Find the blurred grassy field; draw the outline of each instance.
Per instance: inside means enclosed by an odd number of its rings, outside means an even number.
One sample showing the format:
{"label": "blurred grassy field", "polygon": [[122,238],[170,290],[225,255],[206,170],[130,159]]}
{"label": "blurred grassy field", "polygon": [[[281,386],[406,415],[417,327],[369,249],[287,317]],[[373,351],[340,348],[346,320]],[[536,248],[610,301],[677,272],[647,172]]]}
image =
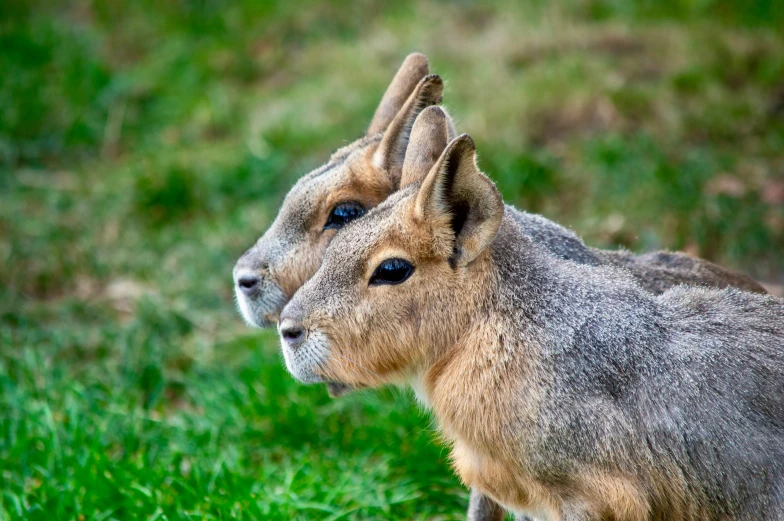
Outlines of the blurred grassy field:
{"label": "blurred grassy field", "polygon": [[733,2],[715,0],[506,2],[265,2],[225,3],[216,0],[58,3],[11,0],[0,5],[0,519],[62,520],[193,519],[462,519],[467,493],[450,474],[445,450],[432,437],[429,420],[403,391],[368,392],[332,402],[322,389],[296,385],[281,366],[275,333],[246,330],[233,308],[230,272],[236,258],[265,230],[290,184],[338,147],[361,135],[398,62],[411,50],[423,50],[447,81],[446,106],[478,143],[481,166],[498,182],[508,201],[575,228],[591,245],[683,249],[746,272],[774,285],[784,283],[784,6],[777,0]]}

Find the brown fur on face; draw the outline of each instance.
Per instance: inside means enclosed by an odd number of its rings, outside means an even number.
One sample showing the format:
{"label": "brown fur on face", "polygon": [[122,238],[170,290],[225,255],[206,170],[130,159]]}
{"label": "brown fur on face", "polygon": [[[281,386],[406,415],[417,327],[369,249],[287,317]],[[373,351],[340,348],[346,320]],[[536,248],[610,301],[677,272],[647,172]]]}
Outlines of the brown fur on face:
{"label": "brown fur on face", "polygon": [[[553,520],[673,521],[779,519],[784,515],[784,402],[779,391],[784,388],[784,301],[741,291],[678,287],[654,298],[621,269],[564,261],[532,241],[504,206],[494,185],[476,168],[473,142],[465,135],[451,142],[420,184],[404,188],[337,235],[326,250],[323,264],[283,310],[280,327],[287,368],[306,382],[337,382],[355,387],[408,383],[433,410],[445,439],[453,446],[453,465],[462,479],[513,512]],[[374,283],[378,267],[390,259],[401,259],[414,267],[409,277],[389,284]],[[283,331],[298,331],[288,338]]]}
{"label": "brown fur on face", "polygon": [[[343,244],[339,247],[344,260],[340,272],[329,273],[321,291],[332,305],[312,310],[303,326],[309,330],[319,331],[330,339],[331,358],[321,361],[319,369],[307,368],[323,374],[325,381],[335,381],[355,386],[372,386],[414,378],[432,364],[442,349],[454,343],[453,328],[429,327],[444,322],[443,317],[432,316],[433,310],[444,312],[444,306],[458,290],[465,293],[467,288],[480,288],[485,280],[475,272],[467,278],[466,266],[480,266],[488,260],[480,258],[499,226],[504,212],[500,196],[488,178],[469,175],[475,167],[473,141],[466,135],[454,141],[445,151],[432,171],[446,171],[450,181],[444,176],[430,175],[419,190],[412,186],[398,192],[373,211],[375,215],[385,215],[385,210],[401,200],[408,211],[387,227],[369,228],[361,219],[347,226],[353,230],[362,229],[363,244]],[[400,258],[415,266],[413,274],[402,286],[366,284],[383,260]],[[468,322],[475,306],[466,305],[454,309],[449,321]],[[332,328],[334,316],[340,312],[351,327]],[[401,325],[391,338],[387,325],[392,319]],[[340,302],[364,302],[357,308],[344,309]],[[287,309],[297,310],[308,303],[291,303]],[[396,305],[389,307],[388,294],[395,294]],[[480,204],[477,198],[484,198],[494,204]],[[448,202],[452,208],[465,209],[462,213],[447,208]],[[409,350],[410,345],[421,346],[421,350]],[[354,347],[358,341],[364,347],[358,350]],[[356,339],[356,331],[363,331],[361,338]],[[444,199],[446,193],[450,194],[450,203]],[[363,281],[350,285],[347,281]],[[372,248],[365,244],[372,239]],[[435,287],[430,280],[439,280]]]}
{"label": "brown fur on face", "polygon": [[[453,345],[456,340],[451,332],[461,328],[445,328],[443,313],[448,313],[450,323],[468,323],[474,309],[485,305],[480,302],[462,302],[460,306],[449,305],[457,292],[471,296],[467,288],[481,288],[485,281],[478,269],[489,260],[481,255],[500,224],[503,208],[500,197],[486,176],[479,179],[468,177],[474,158],[473,143],[466,135],[446,149],[435,169],[445,170],[456,181],[447,187],[435,174],[424,182],[421,189],[413,185],[396,193],[373,211],[374,215],[393,217],[389,210],[399,203],[408,210],[383,226],[369,224],[361,219],[346,226],[362,237],[362,241],[345,243],[336,238],[339,244],[329,248],[340,250],[341,268],[313,279],[313,285],[320,285],[319,296],[311,302],[328,299],[331,305],[312,308],[309,303],[301,300],[289,304],[288,310],[308,310],[306,329],[320,331],[330,338],[331,359],[324,361],[320,369],[329,374],[324,380],[335,380],[353,385],[372,386],[413,377],[431,365],[447,346]],[[390,257],[404,259],[415,267],[412,275],[403,285],[373,285],[368,283],[379,264]],[[465,200],[466,213],[458,215],[445,208],[444,194],[449,192],[454,200]],[[476,204],[476,194],[482,194],[496,203],[491,205]],[[347,321],[336,330],[333,326],[336,314]],[[361,306],[346,308],[340,303],[363,302]],[[390,322],[401,324],[392,334],[387,326]],[[389,295],[395,295],[395,304],[390,306]],[[411,345],[420,347],[411,351]]]}
{"label": "brown fur on face", "polygon": [[[474,355],[468,359],[458,346],[465,332],[476,319],[476,313],[491,306],[484,290],[489,284],[487,245],[497,230],[504,207],[489,179],[468,177],[474,165],[473,142],[465,136],[451,144],[432,171],[447,171],[453,182],[445,184],[443,176],[431,175],[420,188],[413,185],[400,191],[374,210],[372,220],[360,220],[346,227],[353,239],[346,242],[346,235],[336,237],[329,251],[336,255],[335,262],[323,267],[302,289],[283,312],[281,327],[293,316],[302,322],[315,354],[299,358],[316,362],[308,368],[297,367],[297,355],[311,348],[299,348],[299,353],[284,351],[290,370],[305,381],[335,381],[355,387],[377,386],[389,383],[422,382],[424,394],[438,413],[443,432],[455,444],[454,465],[467,484],[478,485],[509,506],[555,504],[548,491],[525,474],[506,466],[503,448],[498,446],[498,434],[491,426],[503,423],[502,412],[484,399],[499,399],[496,378],[504,373],[485,372],[481,360],[497,365],[492,349],[496,341],[494,330],[476,331],[469,347]],[[371,285],[367,283],[378,265],[387,258],[404,258],[416,267],[409,279],[398,285]],[[457,215],[446,206],[468,197],[466,215]],[[449,390],[441,394],[433,382],[452,381]],[[516,366],[526,359],[510,355],[506,362]],[[480,396],[478,401],[454,401],[453,397]],[[471,450],[459,448],[469,432]],[[479,204],[475,197],[487,197],[489,204]],[[464,365],[469,359],[473,365],[470,369]],[[469,410],[459,404],[472,404]],[[533,405],[528,413],[536,414]]]}
{"label": "brown fur on face", "polygon": [[358,203],[365,208],[372,208],[381,203],[392,189],[388,177],[380,174],[377,167],[373,166],[371,157],[375,148],[372,144],[366,148],[359,147],[346,157],[343,164],[335,167],[333,172],[327,172],[319,179],[314,178],[306,179],[302,187],[294,187],[284,203],[288,211],[280,213],[284,219],[288,217],[285,228],[290,235],[291,229],[299,229],[301,236],[290,253],[285,255],[274,274],[277,282],[289,298],[318,269],[324,250],[337,230],[323,228],[332,209],[341,203],[352,202]]}
{"label": "brown fur on face", "polygon": [[[314,309],[305,326],[308,330],[321,331],[331,339],[332,358],[323,365],[326,381],[336,381],[358,387],[381,385],[388,382],[405,380],[410,373],[428,362],[425,346],[437,339],[421,325],[429,322],[424,310],[430,301],[428,295],[421,293],[419,281],[431,275],[450,278],[452,269],[438,261],[447,253],[443,246],[433,242],[429,233],[412,221],[388,229],[381,236],[372,228],[364,231],[368,238],[373,237],[381,247],[376,251],[361,249],[346,249],[344,254],[355,258],[350,262],[346,262],[339,272],[328,275],[329,280],[345,280],[349,278],[365,281],[351,287],[335,284],[325,287],[324,295],[337,304],[362,299],[363,305],[357,308],[341,309],[348,324],[336,329],[332,327],[337,310],[328,308]],[[403,258],[415,264],[415,271],[405,286],[370,286],[366,284],[379,262],[390,257]],[[399,304],[382,315],[376,311],[386,307],[389,295],[394,294],[401,297]],[[402,326],[391,334],[384,325],[391,319]],[[423,351],[402,349],[404,345],[422,345]],[[448,294],[448,287],[443,287],[438,293],[445,299]],[[305,303],[291,302],[291,310]],[[363,335],[355,336],[356,329],[362,329]],[[348,226],[362,226],[360,220]],[[399,289],[404,289],[404,294],[400,296]],[[332,294],[329,286],[337,290]]]}
{"label": "brown fur on face", "polygon": [[[443,84],[439,76],[428,76],[427,59],[415,52],[406,59],[384,95],[365,137],[337,151],[326,165],[302,178],[290,191],[276,219],[264,235],[240,259],[234,269],[235,290],[239,307],[245,319],[252,325],[263,326],[273,323],[289,298],[317,269],[326,246],[335,234],[335,230],[323,229],[327,216],[337,204],[350,202],[359,203],[366,211],[378,204],[400,187],[419,183],[427,169],[414,168],[420,174],[404,171],[404,165],[431,164],[456,134],[450,118],[442,112],[422,110],[441,101]],[[629,270],[646,289],[657,294],[681,283],[719,287],[734,286],[750,291],[765,292],[758,284],[749,278],[699,259],[691,259],[682,254],[659,252],[638,256],[623,252],[604,251],[588,247],[568,230],[537,216],[514,210],[512,215],[518,218],[532,238],[563,258],[589,264],[615,265]],[[256,284],[251,290],[243,285],[246,280]],[[427,117],[416,118],[420,113]]]}
{"label": "brown fur on face", "polygon": [[252,325],[265,326],[275,321],[280,310],[290,297],[318,268],[325,248],[335,233],[335,229],[324,227],[334,207],[344,203],[358,204],[365,211],[376,206],[399,186],[406,146],[413,121],[422,109],[441,100],[443,84],[439,76],[427,74],[427,62],[421,54],[414,53],[405,60],[384,96],[365,137],[337,151],[324,166],[300,179],[288,194],[276,219],[264,235],[240,259],[234,269],[237,299],[243,317]]}
{"label": "brown fur on face", "polygon": [[[365,137],[337,151],[326,165],[304,178],[291,190],[276,220],[264,236],[240,259],[235,269],[235,282],[247,274],[260,277],[259,289],[252,298],[237,291],[238,302],[245,318],[253,325],[261,326],[273,323],[286,302],[318,269],[325,249],[337,232],[323,227],[332,208],[343,202],[357,202],[367,209],[375,207],[401,186],[418,184],[456,133],[448,116],[437,110],[425,110],[411,130],[411,125],[418,112],[428,105],[440,102],[442,85],[439,77],[428,77],[428,65],[424,56],[414,53],[407,58],[387,90],[375,114]],[[585,250],[585,257],[593,257],[630,269],[643,286],[657,293],[681,282],[719,286],[733,285],[753,291],[762,291],[751,279],[695,258],[688,269],[680,261],[676,267],[670,261],[676,254],[664,259],[659,255],[642,257],[590,249],[581,244],[579,250]],[[336,352],[340,361],[331,370],[334,380],[352,382],[357,387],[384,381],[390,378],[405,378],[411,367],[424,364],[424,353],[405,359],[382,350],[378,355],[352,361],[353,352]],[[567,230],[557,229],[554,235],[542,241],[555,252],[559,252],[572,238]],[[450,253],[451,262],[466,261],[468,253],[482,246],[469,240]],[[431,340],[417,330],[409,332],[409,337],[426,344]],[[412,302],[400,313],[416,315],[419,304]],[[497,517],[496,509],[490,508],[494,513],[470,519],[488,521]],[[351,369],[358,370],[364,375],[352,380]],[[573,250],[566,257],[582,261],[582,253],[572,258]],[[536,224],[535,216],[525,215],[530,224]],[[405,247],[412,235],[404,235]],[[453,298],[448,292],[442,298]],[[426,264],[427,253],[421,262]]]}

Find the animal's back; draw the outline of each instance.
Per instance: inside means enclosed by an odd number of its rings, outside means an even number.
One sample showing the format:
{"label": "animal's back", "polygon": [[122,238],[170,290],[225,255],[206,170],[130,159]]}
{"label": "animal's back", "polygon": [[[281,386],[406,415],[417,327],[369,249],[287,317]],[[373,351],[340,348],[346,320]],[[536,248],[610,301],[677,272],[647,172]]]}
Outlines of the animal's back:
{"label": "animal's back", "polygon": [[[736,289],[714,290],[680,286],[652,299],[640,299],[640,306],[634,305],[635,296],[621,285],[606,290],[614,299],[601,305],[619,306],[621,312],[598,313],[580,334],[591,344],[581,355],[577,366],[569,368],[571,374],[583,375],[571,381],[585,385],[578,394],[589,404],[593,396],[596,407],[586,406],[572,421],[595,422],[600,433],[613,432],[606,437],[609,459],[629,457],[629,461],[654,462],[641,479],[653,492],[649,499],[652,510],[663,518],[678,519],[674,512],[680,511],[685,519],[784,520],[784,301],[775,297],[748,293]],[[683,483],[685,501],[674,500],[669,491]],[[608,430],[608,422],[632,429]],[[633,315],[639,306],[649,316]],[[628,333],[616,332],[625,327]]]}
{"label": "animal's back", "polygon": [[[672,333],[666,353],[670,370],[652,381],[640,398],[641,421],[650,423],[648,442],[652,451],[680,450],[679,458],[688,462],[696,484],[710,505],[726,504],[714,514],[740,520],[784,519],[784,301],[773,296],[752,294],[734,289],[716,290],[679,287],[664,293],[659,299]],[[657,403],[660,416],[655,413],[656,407],[645,408],[646,398],[650,404]],[[677,429],[667,430],[669,422],[679,422]],[[665,438],[678,436],[676,444]]]}
{"label": "animal's back", "polygon": [[545,400],[535,425],[518,424],[526,449],[520,465],[562,497],[601,497],[608,479],[628,479],[629,490],[638,490],[649,510],[643,519],[784,520],[784,299],[735,290],[678,286],[657,296],[641,289],[627,271],[610,266],[590,266],[556,260],[528,238],[516,241],[523,247],[510,246],[518,237],[507,220],[494,245],[499,277],[515,293],[497,301],[507,307],[500,314],[514,319],[520,346],[537,346],[538,377],[548,384],[538,389],[524,389],[523,394]]}
{"label": "animal's back", "polygon": [[505,210],[520,226],[523,232],[557,258],[592,266],[607,265],[628,270],[643,288],[655,294],[659,294],[680,284],[718,288],[734,287],[747,291],[758,293],[766,293],[765,289],[751,278],[743,274],[729,270],[705,260],[692,257],[680,252],[656,251],[638,255],[624,250],[603,250],[587,246],[577,234],[562,226],[539,215],[527,213],[506,204]]}
{"label": "animal's back", "polygon": [[588,265],[600,265],[604,261],[597,252],[590,248],[572,231],[542,216],[522,211],[505,204],[505,212],[517,222],[524,233],[528,236],[537,244],[542,246],[551,254],[561,259],[568,260]]}
{"label": "animal's back", "polygon": [[766,293],[765,289],[759,284],[748,276],[727,269],[703,259],[695,258],[681,252],[657,251],[636,255],[624,250],[601,250],[593,249],[594,253],[605,263],[611,265],[628,269],[641,281],[645,281],[646,288],[655,293],[661,293],[674,286],[681,283],[693,285],[719,288],[734,287],[747,291],[758,293]]}

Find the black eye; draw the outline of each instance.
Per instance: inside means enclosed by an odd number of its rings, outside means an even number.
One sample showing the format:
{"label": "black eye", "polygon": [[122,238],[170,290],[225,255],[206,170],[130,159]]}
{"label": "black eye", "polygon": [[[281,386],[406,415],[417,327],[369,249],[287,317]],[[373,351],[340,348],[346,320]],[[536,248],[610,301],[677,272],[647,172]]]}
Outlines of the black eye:
{"label": "black eye", "polygon": [[357,203],[350,202],[336,205],[331,212],[323,229],[337,229],[342,228],[345,224],[358,218],[364,215],[367,211],[362,206]]}
{"label": "black eye", "polygon": [[403,282],[408,279],[414,270],[414,266],[407,261],[400,259],[394,258],[383,261],[376,269],[370,279],[369,285],[394,284],[398,284]]}

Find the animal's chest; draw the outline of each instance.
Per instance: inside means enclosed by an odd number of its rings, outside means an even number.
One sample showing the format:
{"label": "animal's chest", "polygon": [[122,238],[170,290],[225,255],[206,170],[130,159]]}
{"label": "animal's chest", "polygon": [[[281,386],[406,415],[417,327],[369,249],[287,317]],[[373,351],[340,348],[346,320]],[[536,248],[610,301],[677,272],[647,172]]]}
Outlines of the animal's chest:
{"label": "animal's chest", "polygon": [[536,458],[526,452],[538,444],[530,442],[537,437],[525,431],[520,439],[488,439],[453,436],[453,462],[456,472],[467,485],[478,489],[491,497],[510,511],[542,521],[561,521],[576,515],[599,519],[609,519],[629,521],[642,521],[648,517],[651,506],[645,493],[633,476],[596,468],[570,472],[565,471],[566,467],[559,467],[556,456],[547,459],[549,469],[561,478],[556,481],[546,478],[547,474],[539,474],[531,470],[541,465],[541,454]]}
{"label": "animal's chest", "polygon": [[479,450],[459,440],[453,446],[453,462],[456,472],[465,483],[482,491],[494,499],[508,510],[520,514],[532,516],[541,521],[561,521],[560,507],[549,491],[530,475],[523,471],[519,462],[515,461],[515,457],[501,448],[486,447],[490,450]]}
{"label": "animal's chest", "polygon": [[[534,439],[537,431],[531,432],[531,427],[535,423],[527,403],[517,399],[517,407],[496,407],[491,403],[484,403],[477,407],[467,407],[458,414],[444,414],[440,417],[449,420],[441,425],[447,437],[453,441],[452,459],[455,470],[465,484],[479,489],[494,499],[508,510],[529,515],[543,521],[555,521],[561,519],[557,502],[550,491],[531,474],[532,462],[528,450],[537,444]],[[511,399],[500,403],[515,403]],[[509,414],[513,409],[518,415]]]}
{"label": "animal's chest", "polygon": [[477,342],[470,356],[456,357],[436,371],[432,369],[426,378],[424,387],[445,437],[453,442],[453,461],[456,472],[467,485],[480,489],[513,512],[541,512],[535,517],[542,520],[558,520],[559,516],[545,515],[548,510],[555,510],[550,494],[525,470],[530,468],[527,451],[533,445],[531,436],[538,436],[536,427],[538,411],[543,397],[535,385],[526,385],[526,390],[521,392],[519,381],[527,381],[528,367],[521,367],[525,357],[507,356],[512,350],[493,345],[493,335],[487,335],[488,342]]}

